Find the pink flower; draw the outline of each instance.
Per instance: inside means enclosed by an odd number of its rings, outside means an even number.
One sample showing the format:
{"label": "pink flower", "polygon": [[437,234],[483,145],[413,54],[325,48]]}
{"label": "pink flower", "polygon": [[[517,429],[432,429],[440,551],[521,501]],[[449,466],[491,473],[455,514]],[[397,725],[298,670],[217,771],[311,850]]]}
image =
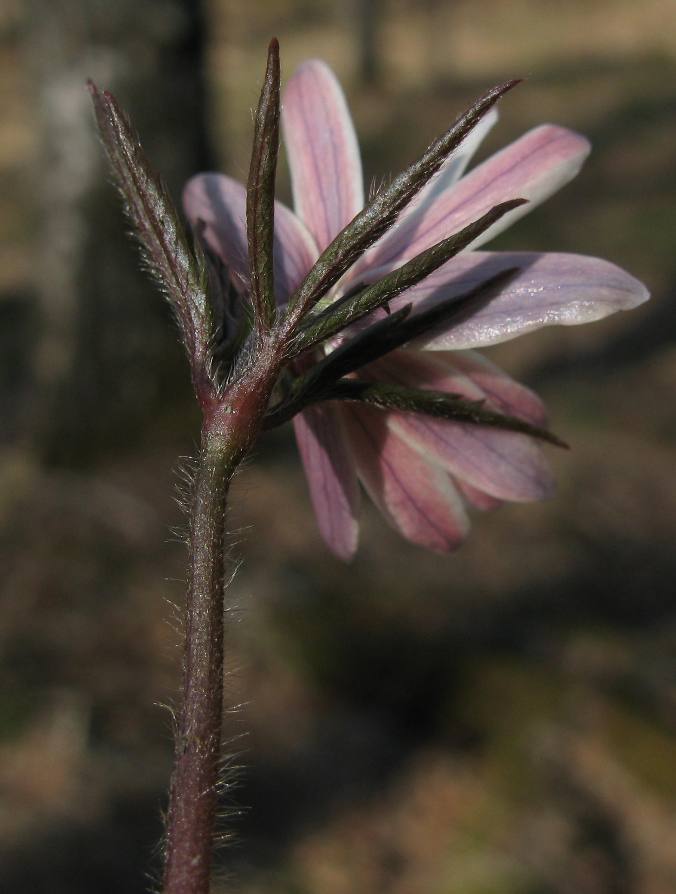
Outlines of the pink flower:
{"label": "pink flower", "polygon": [[[542,202],[575,176],[591,148],[585,137],[549,123],[536,128],[463,176],[470,158],[498,115],[490,112],[400,216],[398,222],[353,267],[331,291],[326,301],[341,296],[360,283],[372,282],[506,200],[523,197],[529,202],[507,213],[462,253],[392,302],[392,310],[412,302],[416,311],[465,292],[502,270],[518,267],[520,271],[489,300],[444,329],[423,337],[360,371],[360,377],[461,395],[537,425],[544,425],[546,413],[539,398],[474,351],[547,325],[587,323],[640,304],[649,297],[644,285],[607,261],[576,255],[479,251],[481,245]],[[469,531],[468,506],[486,510],[506,501],[540,500],[552,494],[553,478],[539,443],[524,434],[346,403],[328,402],[312,405],[294,418],[295,432],[320,530],[332,552],[347,560],[357,548],[360,482],[388,520],[406,539],[436,551],[457,549]],[[341,88],[328,66],[315,60],[304,63],[287,84],[283,102],[283,127],[292,180],[295,213],[277,202],[275,210],[275,281],[278,302],[283,303],[304,278],[320,253],[364,205],[361,164],[355,133]],[[183,201],[191,222],[203,221],[206,242],[227,263],[236,282],[247,283],[245,187],[227,176],[209,173],[196,176],[187,185]]]}

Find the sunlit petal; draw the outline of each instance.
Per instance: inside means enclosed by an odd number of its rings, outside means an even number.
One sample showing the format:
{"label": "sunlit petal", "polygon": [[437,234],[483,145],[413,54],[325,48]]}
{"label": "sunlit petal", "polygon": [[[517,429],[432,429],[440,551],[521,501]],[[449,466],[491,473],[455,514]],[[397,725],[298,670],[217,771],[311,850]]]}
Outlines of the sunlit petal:
{"label": "sunlit petal", "polygon": [[450,189],[445,190],[428,209],[413,238],[404,243],[397,241],[376,255],[374,263],[383,264],[397,258],[410,258],[474,221],[499,203],[516,198],[528,198],[528,203],[510,211],[475,240],[471,248],[476,248],[490,240],[540,204],[572,179],[578,172],[590,149],[589,142],[582,136],[572,131],[553,125],[543,125],[531,131],[472,170]]}
{"label": "sunlit petal", "polygon": [[455,258],[391,303],[392,310],[412,301],[416,311],[421,311],[438,303],[466,293],[499,272],[515,267],[520,269],[509,282],[484,300],[469,302],[439,331],[416,339],[415,347],[436,350],[457,350],[497,344],[548,325],[575,325],[596,321],[616,312],[633,308],[648,300],[649,293],[643,284],[612,263],[600,259],[572,254],[512,252],[471,252]]}
{"label": "sunlit petal", "polygon": [[332,71],[322,61],[310,60],[301,66],[287,84],[283,98],[282,121],[292,184],[295,211],[314,237],[321,252],[364,205],[361,163],[358,144],[343,92]]}
{"label": "sunlit petal", "polygon": [[417,232],[425,225],[426,216],[431,207],[456,184],[463,174],[482,141],[498,121],[498,110],[494,106],[479,122],[457,149],[445,162],[434,176],[406,208],[395,225],[376,245],[356,267],[355,278],[362,269],[384,263],[393,258],[407,254],[407,247],[415,241]]}

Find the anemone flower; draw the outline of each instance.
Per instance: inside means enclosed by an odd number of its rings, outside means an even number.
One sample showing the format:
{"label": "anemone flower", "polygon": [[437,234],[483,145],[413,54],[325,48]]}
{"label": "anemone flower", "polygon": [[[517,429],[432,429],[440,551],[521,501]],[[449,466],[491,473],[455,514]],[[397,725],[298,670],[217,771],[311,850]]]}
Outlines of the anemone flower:
{"label": "anemone flower", "polygon": [[[546,412],[540,399],[474,350],[501,342],[547,325],[587,323],[638,305],[649,297],[644,286],[619,268],[601,259],[561,253],[491,252],[479,250],[483,244],[541,203],[575,176],[591,148],[584,136],[552,124],[539,126],[465,174],[470,158],[498,116],[491,110],[401,214],[395,225],[372,246],[322,299],[323,307],[374,281],[506,201],[519,197],[528,200],[502,216],[461,252],[390,303],[390,312],[410,304],[418,315],[469,293],[501,272],[512,271],[488,297],[466,305],[442,325],[359,370],[359,378],[456,394],[541,427],[545,422]],[[407,539],[435,551],[457,549],[469,532],[468,506],[484,511],[507,501],[533,501],[551,496],[554,481],[540,445],[528,434],[331,400],[305,408],[292,421],[321,535],[335,554],[346,560],[354,554],[358,537],[359,481],[389,522]],[[287,84],[283,100],[282,119],[295,211],[275,203],[275,288],[277,303],[284,304],[327,246],[364,206],[362,169],[355,132],[340,85],[326,64],[315,60],[304,63]],[[226,263],[238,288],[248,289],[245,186],[222,174],[206,173],[194,177],[185,188],[184,203],[190,221],[201,227],[207,244]],[[335,337],[301,359],[305,369],[337,348]]]}

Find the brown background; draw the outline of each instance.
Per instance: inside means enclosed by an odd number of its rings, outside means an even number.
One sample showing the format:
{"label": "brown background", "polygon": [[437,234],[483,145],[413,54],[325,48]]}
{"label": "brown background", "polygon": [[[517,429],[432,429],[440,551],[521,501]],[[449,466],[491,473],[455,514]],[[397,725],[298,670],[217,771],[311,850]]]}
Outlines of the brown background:
{"label": "brown background", "polygon": [[176,192],[189,174],[208,165],[244,177],[254,106],[269,36],[280,37],[285,75],[307,56],[322,56],[337,70],[353,107],[369,182],[393,175],[488,84],[522,74],[529,80],[506,100],[481,157],[538,123],[554,120],[590,135],[595,151],[577,181],[501,238],[498,247],[576,251],[610,258],[649,283],[655,299],[640,310],[586,328],[547,330],[491,351],[491,356],[545,396],[555,429],[574,445],[570,454],[553,453],[560,495],[547,505],[511,506],[477,519],[471,539],[457,555],[440,559],[403,542],[366,506],[360,554],[350,568],[333,561],[318,539],[289,431],[267,438],[237,481],[232,552],[244,562],[230,592],[228,689],[230,750],[223,824],[237,842],[221,851],[222,891],[274,894],[670,894],[676,877],[676,697],[674,405],[676,74],[676,12],[670,0],[394,2],[365,3],[217,0],[208,3],[5,0],[0,11],[0,342],[2,354],[0,685],[0,889],[16,894],[144,892],[159,864],[156,845],[171,753],[171,717],[163,705],[175,702],[184,552],[171,532],[184,522],[174,499],[178,458],[194,452],[198,422],[169,313],[142,274],[101,161],[82,84],[88,75],[113,88],[132,110],[149,152]]}

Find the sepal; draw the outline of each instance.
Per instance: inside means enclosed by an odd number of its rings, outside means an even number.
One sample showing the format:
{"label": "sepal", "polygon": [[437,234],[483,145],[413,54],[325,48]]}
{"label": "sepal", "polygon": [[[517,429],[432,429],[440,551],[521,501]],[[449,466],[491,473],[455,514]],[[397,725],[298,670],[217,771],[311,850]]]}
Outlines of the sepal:
{"label": "sepal", "polygon": [[191,244],[164,182],[152,169],[136,133],[127,116],[111,93],[99,90],[91,80],[88,87],[93,103],[98,127],[116,183],[123,197],[126,211],[141,245],[149,268],[172,306],[189,360],[195,391],[200,399],[205,399],[215,388],[211,375],[210,349],[215,332],[213,312],[208,293],[208,271],[203,251],[197,239]]}
{"label": "sepal", "polygon": [[495,206],[477,220],[416,256],[372,285],[366,287],[346,300],[341,300],[330,306],[315,317],[306,318],[305,322],[291,343],[289,356],[294,356],[335,335],[342,330],[395,298],[403,292],[420,282],[467,247],[482,233],[508,212],[525,203],[525,199],[517,198]]}
{"label": "sepal", "polygon": [[324,398],[328,400],[345,400],[366,403],[384,410],[394,410],[401,412],[419,413],[439,419],[455,422],[489,427],[524,434],[567,450],[569,446],[557,436],[548,430],[525,421],[517,417],[500,413],[487,407],[484,401],[472,401],[451,393],[429,390],[422,390],[379,382],[371,382],[355,379],[340,379]]}
{"label": "sepal", "polygon": [[280,96],[280,66],[278,41],[274,38],[269,45],[266,73],[256,113],[253,144],[247,188],[246,209],[251,298],[256,317],[256,326],[268,332],[274,323],[275,311],[273,264],[274,218],[276,168],[279,144]]}

